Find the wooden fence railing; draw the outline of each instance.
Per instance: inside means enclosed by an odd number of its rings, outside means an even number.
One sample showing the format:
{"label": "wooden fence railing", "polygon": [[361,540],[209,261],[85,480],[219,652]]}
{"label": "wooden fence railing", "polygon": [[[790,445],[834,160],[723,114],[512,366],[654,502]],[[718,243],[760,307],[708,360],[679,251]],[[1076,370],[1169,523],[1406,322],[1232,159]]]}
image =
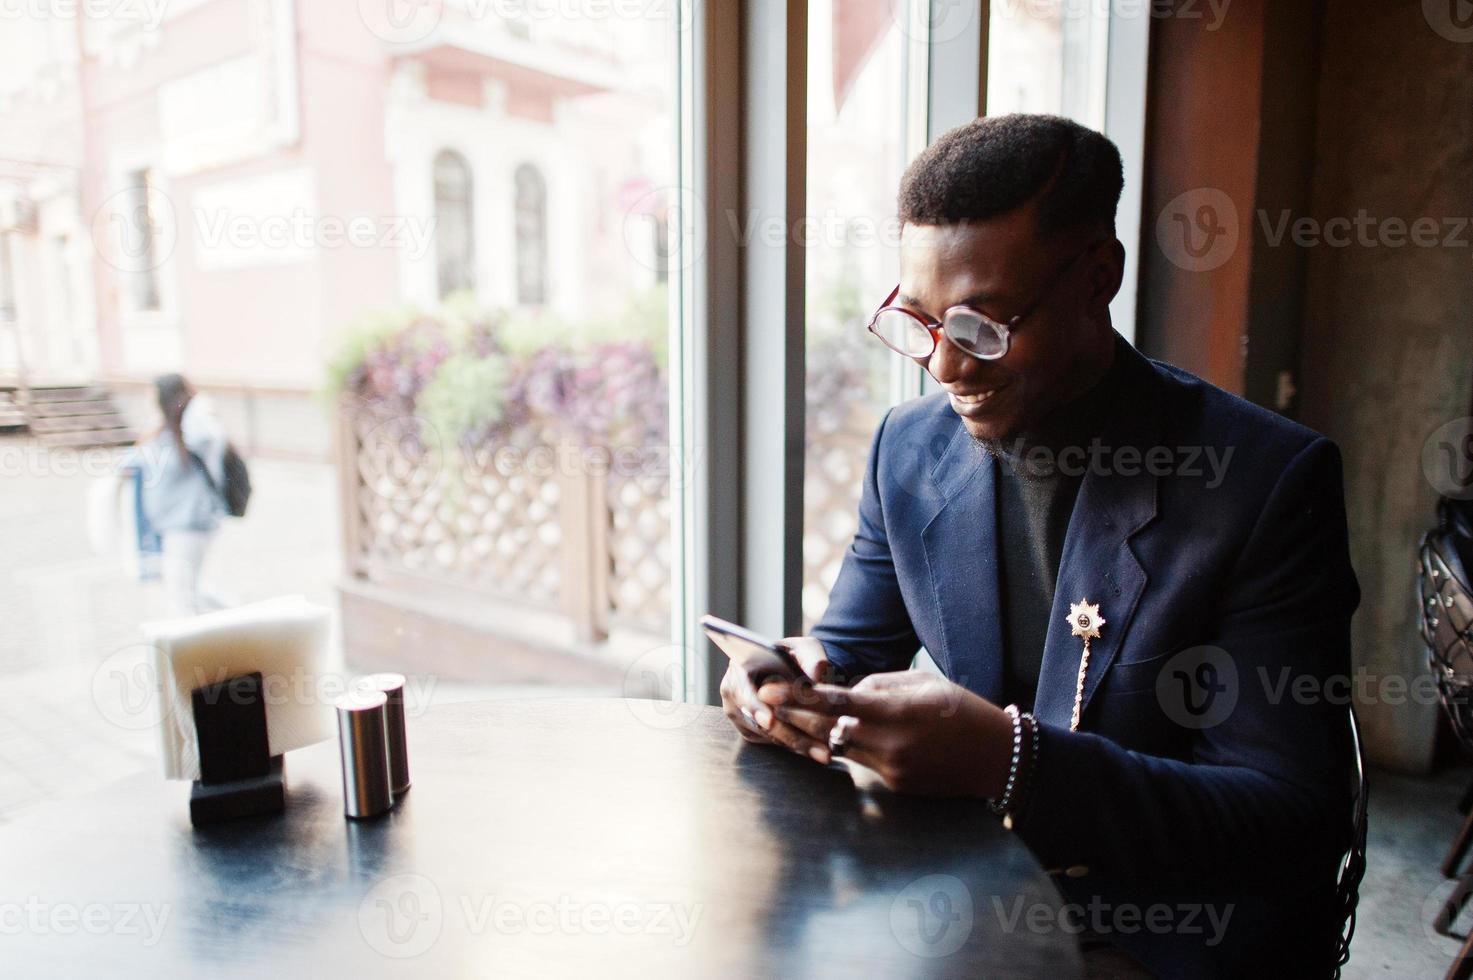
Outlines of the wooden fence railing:
{"label": "wooden fence railing", "polygon": [[[626,625],[654,634],[666,634],[669,626],[671,557],[668,455],[658,446],[637,454],[649,464],[631,472],[551,429],[522,429],[502,443],[469,453],[437,444],[416,417],[345,399],[338,410],[338,458],[346,573],[355,577],[406,590],[452,586],[455,594],[481,595],[567,616],[581,641],[594,643],[607,637],[611,624]],[[804,548],[804,611],[808,626],[818,616],[852,535],[869,431],[859,424],[823,435],[808,447]]]}

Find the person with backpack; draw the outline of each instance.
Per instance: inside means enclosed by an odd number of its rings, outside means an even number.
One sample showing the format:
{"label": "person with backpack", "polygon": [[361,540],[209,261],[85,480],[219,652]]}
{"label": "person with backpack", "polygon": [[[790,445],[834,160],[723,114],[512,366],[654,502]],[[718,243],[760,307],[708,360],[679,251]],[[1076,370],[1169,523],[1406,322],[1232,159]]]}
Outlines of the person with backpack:
{"label": "person with backpack", "polygon": [[155,433],[140,440],[122,460],[122,470],[138,472],[142,517],[162,539],[161,575],[171,614],[187,616],[222,608],[226,603],[200,588],[200,572],[222,517],[245,509],[234,505],[225,490],[231,469],[243,470],[207,397],[200,395],[182,375],[175,373],[158,376],[154,383],[163,423]]}

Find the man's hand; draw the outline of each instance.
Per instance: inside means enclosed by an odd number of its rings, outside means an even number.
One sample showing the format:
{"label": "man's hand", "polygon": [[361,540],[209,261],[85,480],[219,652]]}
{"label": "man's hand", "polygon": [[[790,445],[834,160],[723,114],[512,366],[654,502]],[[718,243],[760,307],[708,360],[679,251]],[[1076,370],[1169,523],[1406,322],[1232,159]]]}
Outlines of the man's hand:
{"label": "man's hand", "polygon": [[[747,742],[779,744],[826,765],[829,761],[826,732],[819,740],[778,719],[753,686],[746,672],[733,663],[729,665],[720,686],[723,711]],[[781,642],[789,648],[809,679],[814,682],[826,681],[829,676],[829,664],[822,643],[813,637],[802,636],[785,638]],[[807,685],[794,685],[774,679],[766,682],[761,689],[774,697],[778,691],[796,694],[799,689],[808,690]]]}
{"label": "man's hand", "polygon": [[765,684],[758,697],[773,709],[778,724],[823,742],[840,715],[857,717],[843,755],[877,772],[891,790],[920,795],[995,798],[1003,793],[1012,754],[1012,721],[1005,711],[953,682],[931,672],[914,670],[870,675],[849,689],[821,683],[807,690],[777,689]]}

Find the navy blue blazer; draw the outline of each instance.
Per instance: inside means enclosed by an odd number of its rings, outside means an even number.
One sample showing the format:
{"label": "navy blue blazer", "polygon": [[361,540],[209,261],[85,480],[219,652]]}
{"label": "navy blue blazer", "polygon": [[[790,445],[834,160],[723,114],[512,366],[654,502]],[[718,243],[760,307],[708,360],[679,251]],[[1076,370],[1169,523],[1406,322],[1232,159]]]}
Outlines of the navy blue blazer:
{"label": "navy blue blazer", "polygon": [[[1101,433],[1067,530],[1034,709],[1041,726],[1039,761],[1015,829],[1048,868],[1070,869],[1058,879],[1068,899],[1101,903],[1111,939],[1166,976],[1325,972],[1336,865],[1349,837],[1351,761],[1347,709],[1351,617],[1360,596],[1349,558],[1339,452],[1327,438],[1170,366],[1146,359],[1119,339],[1123,393],[1101,421]],[[923,646],[948,678],[995,703],[1005,704],[994,460],[972,440],[941,393],[893,407],[874,434],[855,534],[816,634],[837,669],[848,677],[907,668]],[[1065,619],[1072,601],[1098,603],[1106,623],[1092,647],[1079,732],[1068,731],[1082,646]],[[1168,928],[1143,928],[1143,913],[1160,903],[1172,906]],[[1207,925],[1210,903],[1226,928]]]}

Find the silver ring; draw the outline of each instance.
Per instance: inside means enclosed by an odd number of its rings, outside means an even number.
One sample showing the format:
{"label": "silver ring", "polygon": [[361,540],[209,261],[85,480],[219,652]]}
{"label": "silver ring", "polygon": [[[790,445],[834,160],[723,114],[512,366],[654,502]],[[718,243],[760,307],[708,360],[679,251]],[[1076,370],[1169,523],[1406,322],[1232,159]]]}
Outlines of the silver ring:
{"label": "silver ring", "polygon": [[859,721],[855,716],[842,715],[836,721],[830,731],[828,739],[828,746],[831,756],[836,757],[843,756],[853,732]]}
{"label": "silver ring", "polygon": [[740,713],[750,729],[755,730],[761,730],[753,713],[744,706],[739,706]]}

